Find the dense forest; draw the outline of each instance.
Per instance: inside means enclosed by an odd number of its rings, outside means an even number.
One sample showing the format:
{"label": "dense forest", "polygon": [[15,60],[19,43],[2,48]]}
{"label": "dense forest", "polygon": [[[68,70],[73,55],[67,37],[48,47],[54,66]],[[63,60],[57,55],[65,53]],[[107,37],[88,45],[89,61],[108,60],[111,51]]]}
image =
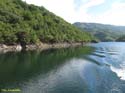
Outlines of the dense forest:
{"label": "dense forest", "polygon": [[117,39],[123,35],[125,35],[125,26],[120,26],[108,25],[96,23],[83,23],[78,22],[74,23],[74,25],[82,30],[89,32],[96,37],[101,41],[116,41]]}
{"label": "dense forest", "polygon": [[124,42],[125,42],[125,35],[124,35],[120,37],[115,41]]}
{"label": "dense forest", "polygon": [[40,42],[50,43],[67,42],[71,43],[72,42],[89,42],[95,38],[90,34],[88,32],[82,31],[81,31],[77,28],[71,24],[65,21],[61,18],[57,16],[43,7],[39,7],[31,4],[27,4],[27,3],[20,0],[0,0],[0,43],[2,44],[6,44],[10,45],[20,43],[30,44],[34,44]]}

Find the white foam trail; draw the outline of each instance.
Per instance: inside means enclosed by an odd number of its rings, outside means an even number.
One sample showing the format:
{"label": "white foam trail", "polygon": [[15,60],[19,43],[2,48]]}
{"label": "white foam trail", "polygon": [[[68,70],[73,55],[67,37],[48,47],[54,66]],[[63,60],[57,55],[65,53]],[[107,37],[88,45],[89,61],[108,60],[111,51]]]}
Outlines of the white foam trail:
{"label": "white foam trail", "polygon": [[111,65],[111,70],[117,74],[120,78],[120,79],[125,80],[125,68],[123,68],[119,69],[112,66]]}

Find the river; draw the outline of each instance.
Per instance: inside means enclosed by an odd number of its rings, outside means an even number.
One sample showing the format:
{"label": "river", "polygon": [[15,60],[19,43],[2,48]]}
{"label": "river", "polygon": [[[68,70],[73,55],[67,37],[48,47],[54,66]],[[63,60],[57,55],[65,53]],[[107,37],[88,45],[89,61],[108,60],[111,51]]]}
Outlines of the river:
{"label": "river", "polygon": [[[1,93],[5,93],[5,91],[9,93],[62,93],[125,93],[125,43],[119,42],[101,42],[103,43],[92,44],[82,47],[69,48],[61,49],[52,49],[41,51],[30,51],[14,52],[10,52],[2,54],[1,52],[0,57],[0,85]],[[14,91],[12,92],[12,89],[15,89],[15,92]],[[16,89],[21,90],[17,92]]]}

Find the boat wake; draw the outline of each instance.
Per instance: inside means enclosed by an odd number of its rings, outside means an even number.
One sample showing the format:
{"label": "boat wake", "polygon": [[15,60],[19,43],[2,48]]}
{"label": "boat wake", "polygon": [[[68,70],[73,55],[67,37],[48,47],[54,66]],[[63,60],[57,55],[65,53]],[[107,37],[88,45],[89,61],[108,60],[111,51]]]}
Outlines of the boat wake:
{"label": "boat wake", "polygon": [[125,80],[125,68],[119,69],[112,66],[111,65],[111,70],[117,74],[117,76],[121,77],[120,78],[120,79]]}
{"label": "boat wake", "polygon": [[100,64],[104,65],[104,64],[111,67],[110,68],[110,69],[117,74],[118,78],[119,76],[121,80],[125,80],[125,55],[124,57],[125,53],[125,42],[124,44],[122,43],[124,45],[120,45],[120,42],[119,45],[115,45],[114,47],[114,45],[109,43],[110,44],[104,45],[102,43],[100,44],[99,44],[93,47],[97,48],[96,49],[95,52],[93,52],[91,56],[89,56],[90,58],[94,60]]}

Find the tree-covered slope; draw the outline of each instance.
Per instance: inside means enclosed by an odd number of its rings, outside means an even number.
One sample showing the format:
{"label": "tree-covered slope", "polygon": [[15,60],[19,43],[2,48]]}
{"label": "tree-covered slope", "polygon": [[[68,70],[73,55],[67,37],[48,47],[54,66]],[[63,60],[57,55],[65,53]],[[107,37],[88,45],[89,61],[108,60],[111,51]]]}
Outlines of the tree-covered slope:
{"label": "tree-covered slope", "polygon": [[95,23],[83,23],[78,22],[74,23],[74,25],[82,30],[84,30],[91,33],[92,34],[100,40],[103,41],[114,41],[122,35],[124,34],[125,36],[125,26],[119,26],[107,25]]}
{"label": "tree-covered slope", "polygon": [[81,31],[74,26],[69,23],[65,21],[61,18],[55,15],[47,10],[43,7],[40,7],[33,5],[26,4],[26,3],[20,0],[0,0],[0,43],[11,44],[16,44],[22,42],[26,44],[28,44],[40,42],[52,43],[59,42],[79,42],[83,41],[86,42],[91,41],[93,37],[87,32]]}
{"label": "tree-covered slope", "polygon": [[120,37],[115,41],[121,42],[125,42],[125,35],[124,35]]}

